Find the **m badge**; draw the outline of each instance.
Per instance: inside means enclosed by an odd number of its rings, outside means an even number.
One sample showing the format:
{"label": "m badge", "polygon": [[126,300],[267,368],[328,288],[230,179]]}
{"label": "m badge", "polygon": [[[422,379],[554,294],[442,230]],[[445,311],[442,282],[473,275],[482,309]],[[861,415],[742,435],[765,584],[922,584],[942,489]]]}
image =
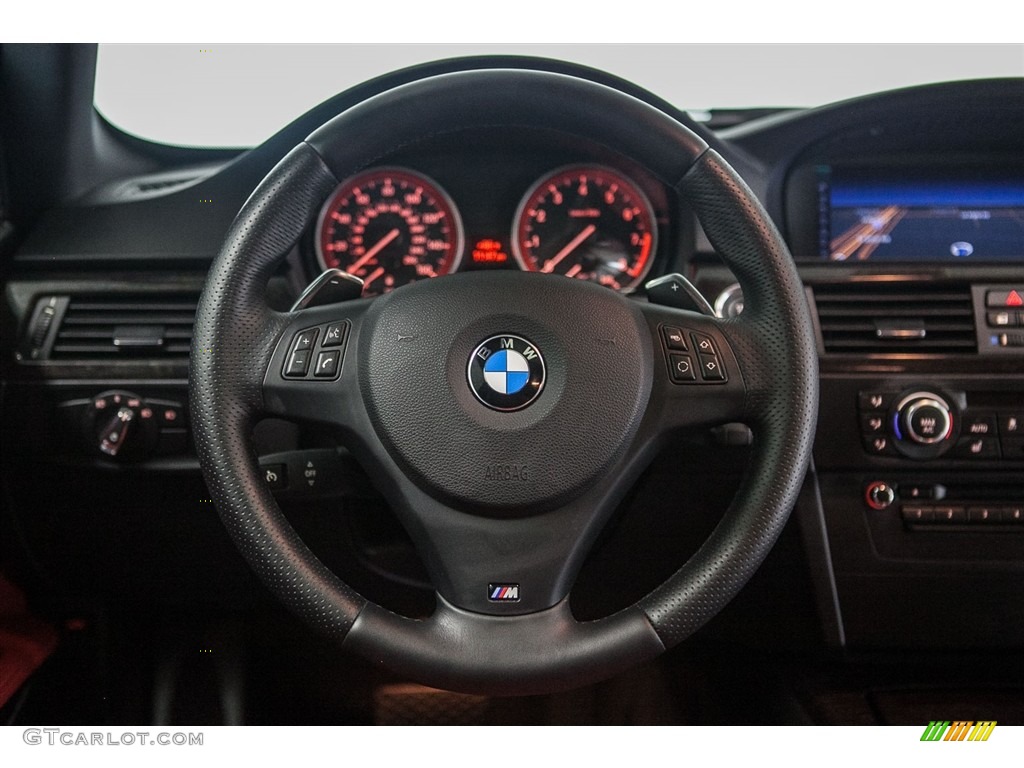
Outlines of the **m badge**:
{"label": "m badge", "polygon": [[494,602],[517,602],[520,600],[518,583],[490,583],[488,586],[488,600]]}

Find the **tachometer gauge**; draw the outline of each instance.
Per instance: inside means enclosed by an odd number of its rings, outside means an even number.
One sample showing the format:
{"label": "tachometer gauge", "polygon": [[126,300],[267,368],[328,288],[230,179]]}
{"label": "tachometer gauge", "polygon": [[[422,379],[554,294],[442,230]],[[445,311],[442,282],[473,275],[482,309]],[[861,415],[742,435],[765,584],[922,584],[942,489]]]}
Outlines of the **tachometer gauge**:
{"label": "tachometer gauge", "polygon": [[650,202],[634,183],[614,171],[597,166],[570,166],[542,178],[531,187],[520,204],[513,225],[512,241],[513,252],[523,269],[593,281],[619,291],[629,292],[642,281],[650,267],[656,243],[656,225]]}
{"label": "tachometer gauge", "polygon": [[463,230],[456,208],[446,193],[434,182],[423,175],[399,168],[383,168],[368,171],[346,179],[321,210],[316,232],[317,255],[323,268],[339,268],[364,280],[364,294],[380,294],[416,280],[445,275],[457,269],[463,251]]}

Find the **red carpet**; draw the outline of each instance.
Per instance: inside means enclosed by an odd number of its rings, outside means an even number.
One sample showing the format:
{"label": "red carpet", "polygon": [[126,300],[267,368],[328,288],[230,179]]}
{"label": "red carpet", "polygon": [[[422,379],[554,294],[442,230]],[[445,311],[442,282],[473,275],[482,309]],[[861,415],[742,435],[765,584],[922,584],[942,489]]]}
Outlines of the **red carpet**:
{"label": "red carpet", "polygon": [[0,706],[4,705],[56,648],[59,636],[53,627],[30,614],[24,596],[19,589],[0,574]]}

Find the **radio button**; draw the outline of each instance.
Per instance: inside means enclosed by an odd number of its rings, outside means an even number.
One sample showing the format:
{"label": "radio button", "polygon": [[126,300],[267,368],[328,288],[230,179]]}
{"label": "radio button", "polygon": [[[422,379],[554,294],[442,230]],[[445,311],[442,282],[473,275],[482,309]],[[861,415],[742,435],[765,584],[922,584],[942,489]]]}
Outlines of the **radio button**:
{"label": "radio button", "polygon": [[934,513],[936,522],[948,524],[961,524],[967,522],[967,513],[964,507],[957,507],[948,506],[944,507],[936,507]]}
{"label": "radio button", "polygon": [[968,521],[973,524],[991,524],[1000,522],[1000,516],[999,511],[988,507],[970,507],[968,510]]}
{"label": "radio button", "polygon": [[914,524],[929,523],[934,522],[935,516],[934,508],[930,507],[905,505],[901,507],[901,517],[905,522]]}

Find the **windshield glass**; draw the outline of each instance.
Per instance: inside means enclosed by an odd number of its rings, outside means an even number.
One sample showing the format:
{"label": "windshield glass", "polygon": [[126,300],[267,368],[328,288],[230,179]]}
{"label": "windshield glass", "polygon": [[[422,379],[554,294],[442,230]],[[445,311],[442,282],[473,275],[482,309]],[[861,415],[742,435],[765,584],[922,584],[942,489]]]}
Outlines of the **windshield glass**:
{"label": "windshield glass", "polygon": [[169,144],[206,147],[253,147],[318,103],[362,81],[414,64],[453,57],[481,54],[535,55],[589,65],[632,81],[685,110],[815,106],[882,90],[939,81],[1024,75],[1024,46],[1014,45],[502,45],[229,45],[99,45],[94,103],[101,114],[120,129],[147,140]]}

